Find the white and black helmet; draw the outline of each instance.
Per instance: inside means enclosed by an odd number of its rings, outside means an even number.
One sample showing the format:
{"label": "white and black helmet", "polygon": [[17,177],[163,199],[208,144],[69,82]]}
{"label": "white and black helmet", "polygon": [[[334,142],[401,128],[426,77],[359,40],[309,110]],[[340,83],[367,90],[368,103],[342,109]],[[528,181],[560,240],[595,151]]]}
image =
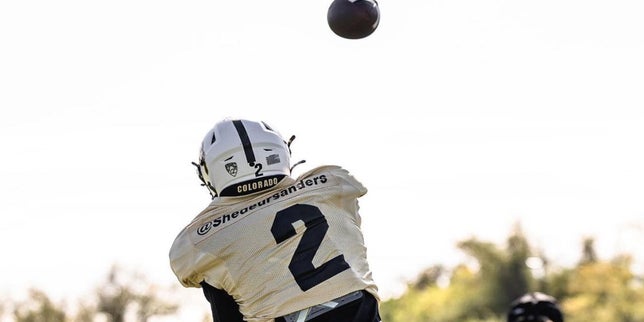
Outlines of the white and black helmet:
{"label": "white and black helmet", "polygon": [[507,322],[563,322],[564,318],[555,298],[546,294],[538,292],[531,292],[525,294],[511,303],[507,318]]}
{"label": "white and black helmet", "polygon": [[242,119],[226,119],[217,123],[206,135],[202,142],[197,168],[199,177],[210,192],[212,197],[219,196],[238,196],[254,193],[276,185],[283,178],[291,174],[289,145],[280,134],[265,123]]}

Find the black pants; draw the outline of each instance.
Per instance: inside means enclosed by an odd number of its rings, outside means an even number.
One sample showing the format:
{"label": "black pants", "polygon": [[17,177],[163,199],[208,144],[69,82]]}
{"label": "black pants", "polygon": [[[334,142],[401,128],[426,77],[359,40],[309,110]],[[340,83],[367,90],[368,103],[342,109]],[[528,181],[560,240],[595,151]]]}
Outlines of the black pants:
{"label": "black pants", "polygon": [[[327,312],[306,322],[380,322],[380,319],[377,300],[370,293],[363,291],[363,295],[361,298]],[[285,318],[278,318],[274,320],[277,322],[285,322]]]}

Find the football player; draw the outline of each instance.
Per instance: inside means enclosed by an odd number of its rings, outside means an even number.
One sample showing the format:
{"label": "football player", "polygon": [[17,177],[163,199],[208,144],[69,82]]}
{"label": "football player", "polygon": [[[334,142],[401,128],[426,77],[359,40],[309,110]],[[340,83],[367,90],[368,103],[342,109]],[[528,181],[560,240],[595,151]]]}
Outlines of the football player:
{"label": "football player", "polygon": [[361,226],[358,201],[368,190],[346,170],[338,166],[322,166],[311,170],[296,178],[291,177],[290,144],[279,133],[263,122],[243,119],[226,119],[217,123],[206,135],[201,145],[197,174],[212,196],[211,202],[176,237],[169,253],[171,267],[182,286],[201,288],[210,306],[214,322],[298,322],[311,321],[380,322],[378,290],[369,267]]}

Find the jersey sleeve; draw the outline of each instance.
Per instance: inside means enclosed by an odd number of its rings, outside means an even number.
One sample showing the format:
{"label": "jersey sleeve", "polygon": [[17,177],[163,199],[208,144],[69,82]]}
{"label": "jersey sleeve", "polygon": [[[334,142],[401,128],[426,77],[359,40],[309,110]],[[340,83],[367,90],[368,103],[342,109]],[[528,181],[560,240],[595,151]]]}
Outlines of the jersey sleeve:
{"label": "jersey sleeve", "polygon": [[192,262],[194,262],[194,250],[192,244],[186,234],[186,229],[184,229],[176,238],[173,243],[170,250],[169,256],[171,269],[181,284],[185,287],[200,287],[198,280],[202,277],[192,272]]}
{"label": "jersey sleeve", "polygon": [[[185,287],[201,287],[200,283],[205,279],[206,271],[215,269],[212,263],[217,263],[217,258],[211,254],[203,252],[194,246],[194,242],[189,233],[194,230],[189,226],[180,233],[175,240],[170,250],[170,266],[181,284]],[[221,265],[216,269],[225,269]]]}
{"label": "jersey sleeve", "polygon": [[365,195],[368,191],[366,187],[359,181],[347,170],[339,166],[335,165],[327,165],[325,166],[321,166],[313,169],[308,172],[301,175],[300,178],[304,178],[318,174],[322,174],[326,173],[334,178],[340,184],[344,186],[350,187],[352,189],[345,189],[345,192],[349,194],[353,197],[358,198]]}

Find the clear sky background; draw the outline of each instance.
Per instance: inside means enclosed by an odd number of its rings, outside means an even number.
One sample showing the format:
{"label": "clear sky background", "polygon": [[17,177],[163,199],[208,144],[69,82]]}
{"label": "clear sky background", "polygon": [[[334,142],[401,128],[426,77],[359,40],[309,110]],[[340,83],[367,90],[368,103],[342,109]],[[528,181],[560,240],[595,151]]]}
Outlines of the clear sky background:
{"label": "clear sky background", "polygon": [[373,272],[384,297],[395,295],[425,267],[438,263],[450,265],[467,260],[454,243],[472,236],[502,244],[516,222],[520,222],[531,242],[560,266],[573,265],[580,256],[582,237],[594,236],[599,255],[605,259],[625,250],[637,256],[639,271],[644,271],[644,29],[644,2],[638,0],[582,1],[380,0],[381,24],[372,37],[351,41],[334,36],[325,22],[329,1],[310,0],[248,1],[0,1],[0,296],[8,297],[34,286],[57,298],[71,299],[87,294],[102,281],[113,263],[143,272],[151,281],[169,285],[177,283],[169,268],[167,252],[177,232],[209,202],[208,192],[200,186],[192,165],[202,137],[216,121],[227,116],[263,119],[286,136],[295,135],[293,160],[307,159],[295,174],[321,164],[337,164],[345,167],[370,189],[360,204]]}

